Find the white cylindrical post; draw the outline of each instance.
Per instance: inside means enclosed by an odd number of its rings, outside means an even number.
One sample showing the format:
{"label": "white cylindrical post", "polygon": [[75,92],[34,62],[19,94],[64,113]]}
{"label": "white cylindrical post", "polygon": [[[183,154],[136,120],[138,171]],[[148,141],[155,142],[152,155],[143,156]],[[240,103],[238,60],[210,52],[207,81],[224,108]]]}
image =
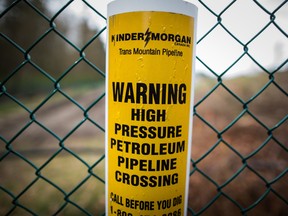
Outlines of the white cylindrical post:
{"label": "white cylindrical post", "polygon": [[107,28],[108,32],[107,36],[106,89],[106,214],[126,216],[145,215],[150,216],[187,215],[187,208],[192,132],[193,99],[196,33],[197,9],[193,4],[180,0],[115,0],[108,5]]}

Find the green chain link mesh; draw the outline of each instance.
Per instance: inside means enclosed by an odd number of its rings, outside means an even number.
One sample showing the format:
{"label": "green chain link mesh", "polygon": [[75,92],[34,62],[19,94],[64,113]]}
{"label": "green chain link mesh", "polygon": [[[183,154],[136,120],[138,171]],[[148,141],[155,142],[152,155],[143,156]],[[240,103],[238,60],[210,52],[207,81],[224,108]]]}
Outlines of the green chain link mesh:
{"label": "green chain link mesh", "polygon": [[[104,176],[104,121],[105,75],[103,63],[105,56],[104,48],[99,46],[100,36],[106,33],[104,27],[93,34],[86,29],[88,39],[78,44],[70,37],[62,23],[67,22],[64,15],[74,1],[65,1],[51,17],[41,6],[40,1],[24,0],[7,1],[1,12],[0,18],[1,36],[0,117],[0,215],[104,215],[105,202],[104,195],[105,185]],[[215,23],[198,41],[197,46],[201,46],[212,33],[220,28],[242,48],[242,52],[223,73],[218,73],[205,63],[203,56],[197,56],[197,64],[202,64],[210,73],[210,77],[206,77],[200,87],[196,87],[196,99],[194,109],[194,124],[189,196],[189,215],[288,215],[288,165],[287,137],[288,131],[287,72],[279,72],[287,63],[287,58],[275,70],[270,70],[261,65],[249,51],[255,41],[272,26],[287,39],[287,31],[277,23],[277,13],[287,7],[287,1],[279,1],[278,7],[271,12],[258,0],[249,1],[267,16],[268,23],[246,42],[238,38],[225,24],[226,14],[237,1],[228,1],[223,10],[216,13],[210,6],[210,1],[198,0],[199,8],[215,17]],[[243,58],[247,58],[262,71],[260,75],[247,79],[223,79]],[[25,14],[10,23],[10,17],[19,12],[24,7],[34,19],[23,27],[21,21],[25,22]],[[86,9],[95,13],[93,19],[106,20],[89,1],[81,1]],[[15,35],[2,27],[5,23],[11,27],[11,31],[16,28],[25,28],[21,35]],[[236,88],[242,83],[247,86],[246,92]],[[102,49],[102,55],[96,55],[95,49]],[[36,29],[40,29],[39,34],[29,34]],[[12,65],[4,68],[5,61]],[[26,38],[27,43],[22,43],[21,39]],[[259,109],[265,109],[264,113],[259,113]],[[40,20],[35,27],[35,20]],[[215,38],[215,43],[222,38]],[[52,38],[55,43],[49,44]],[[63,43],[67,47],[63,51]],[[59,68],[54,65],[64,65]],[[45,58],[46,64],[42,63]]]}

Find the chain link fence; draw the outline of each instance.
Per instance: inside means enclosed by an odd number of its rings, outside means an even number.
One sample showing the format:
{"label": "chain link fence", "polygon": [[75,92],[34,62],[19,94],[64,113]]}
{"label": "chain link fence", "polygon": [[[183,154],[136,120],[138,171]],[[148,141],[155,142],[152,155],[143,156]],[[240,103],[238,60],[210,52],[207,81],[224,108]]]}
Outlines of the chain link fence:
{"label": "chain link fence", "polygon": [[[105,181],[104,155],[105,77],[105,50],[102,42],[107,28],[99,24],[107,18],[97,10],[97,1],[59,1],[57,5],[51,1],[14,0],[16,1],[2,1],[0,19],[1,36],[0,115],[0,215],[104,215],[105,201],[104,195]],[[261,42],[261,36],[271,28],[287,41],[287,26],[279,21],[278,14],[287,12],[287,1],[277,1],[277,5],[271,10],[261,1],[252,0],[244,2],[258,9],[256,15],[261,14],[266,17],[265,24],[247,39],[241,39],[227,22],[229,11],[237,10],[237,4],[244,1],[221,1],[221,9],[215,9],[212,2],[198,0],[199,12],[204,12],[214,19],[211,27],[202,32],[197,44],[199,48],[207,43],[210,36],[215,43],[225,40],[214,35],[219,29],[241,49],[239,55],[221,72],[217,71],[214,64],[207,61],[205,55],[197,54],[197,65],[205,69],[210,74],[197,76],[196,97],[194,109],[194,127],[189,196],[189,215],[288,215],[288,181],[287,97],[288,85],[287,56],[282,57],[280,63],[273,69],[268,68],[251,52],[258,42],[264,47],[266,42]],[[253,76],[225,79],[227,75],[236,69],[243,59],[249,60],[259,72]],[[81,2],[82,18],[87,12],[91,17],[84,21],[80,16],[70,16],[68,12],[74,4]],[[90,26],[89,19],[98,20],[97,28]],[[214,58],[225,58],[218,49],[219,56]],[[245,11],[241,11],[240,17],[245,15]]]}

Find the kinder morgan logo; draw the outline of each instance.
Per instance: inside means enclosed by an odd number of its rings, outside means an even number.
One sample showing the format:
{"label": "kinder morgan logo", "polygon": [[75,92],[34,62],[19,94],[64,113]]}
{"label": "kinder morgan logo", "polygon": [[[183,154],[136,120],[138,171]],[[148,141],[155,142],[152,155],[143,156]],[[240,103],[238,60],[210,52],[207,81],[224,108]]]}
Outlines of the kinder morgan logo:
{"label": "kinder morgan logo", "polygon": [[191,36],[185,36],[177,34],[163,33],[157,33],[153,32],[148,28],[145,33],[143,32],[124,33],[112,35],[111,38],[111,42],[115,44],[116,42],[129,41],[142,41],[145,43],[144,46],[145,48],[150,41],[163,41],[174,42],[176,46],[177,45],[190,47],[192,39]]}

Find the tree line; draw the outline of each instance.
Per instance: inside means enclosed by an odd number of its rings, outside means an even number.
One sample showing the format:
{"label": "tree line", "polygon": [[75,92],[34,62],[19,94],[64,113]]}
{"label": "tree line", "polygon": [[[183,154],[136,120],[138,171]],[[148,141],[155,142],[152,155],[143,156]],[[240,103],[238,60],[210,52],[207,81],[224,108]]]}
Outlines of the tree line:
{"label": "tree line", "polygon": [[[105,72],[105,50],[104,45],[100,38],[95,38],[95,36],[101,29],[90,29],[87,22],[88,21],[80,17],[69,17],[64,12],[55,17],[56,12],[49,9],[49,2],[32,0],[26,2],[20,1],[11,7],[12,2],[8,0],[2,0],[2,14],[0,20],[0,30],[1,34],[0,41],[0,71],[0,81],[10,93],[17,94],[36,94],[42,91],[46,91],[50,88],[54,81],[58,81],[66,87],[96,83],[104,77],[97,72],[98,68],[101,74]],[[5,11],[8,7],[10,9]]]}

